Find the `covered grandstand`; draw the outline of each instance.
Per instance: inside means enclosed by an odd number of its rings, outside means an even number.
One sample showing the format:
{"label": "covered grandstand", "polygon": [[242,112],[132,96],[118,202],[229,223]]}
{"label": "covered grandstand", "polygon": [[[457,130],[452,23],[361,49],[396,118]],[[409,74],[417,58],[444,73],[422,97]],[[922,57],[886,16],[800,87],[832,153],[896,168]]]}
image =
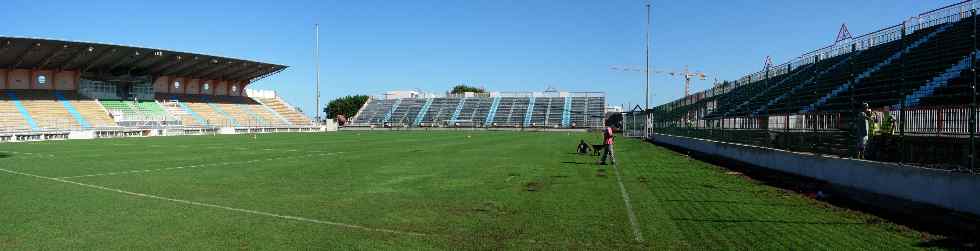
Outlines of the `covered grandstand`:
{"label": "covered grandstand", "polygon": [[659,134],[706,139],[794,151],[849,156],[857,156],[855,129],[860,121],[857,115],[863,103],[869,103],[878,124],[887,115],[896,120],[893,133],[880,131],[871,138],[872,146],[867,149],[869,158],[880,161],[914,163],[946,169],[974,171],[975,138],[977,133],[976,86],[977,19],[974,1],[967,1],[922,13],[902,23],[860,36],[843,40],[823,48],[808,52],[789,62],[769,67],[743,77],[656,107],[648,111],[628,114],[625,120],[631,136],[645,136]]}
{"label": "covered grandstand", "polygon": [[377,127],[400,128],[412,127],[487,128],[549,128],[553,129],[584,128],[597,128],[602,126],[606,104],[605,94],[600,92],[499,92],[476,94],[471,93],[427,98],[370,98],[354,118],[349,126],[356,127]]}
{"label": "covered grandstand", "polygon": [[176,134],[195,132],[215,132],[221,129],[237,131],[264,131],[271,128],[306,131],[314,128],[314,123],[272,92],[262,92],[245,90],[251,83],[282,71],[286,66],[232,58],[140,47],[32,38],[0,37],[0,141],[66,138],[72,133],[84,131],[96,137],[118,135],[148,135],[166,131]]}

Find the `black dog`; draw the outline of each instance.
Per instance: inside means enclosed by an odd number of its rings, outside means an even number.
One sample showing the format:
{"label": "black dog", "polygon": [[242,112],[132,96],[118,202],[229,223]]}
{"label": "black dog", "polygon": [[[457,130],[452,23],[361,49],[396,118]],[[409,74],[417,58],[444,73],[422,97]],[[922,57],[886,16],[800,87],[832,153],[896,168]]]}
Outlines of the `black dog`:
{"label": "black dog", "polygon": [[591,145],[592,147],[592,156],[600,156],[600,153],[605,149],[606,145],[602,144],[598,144],[600,145]]}

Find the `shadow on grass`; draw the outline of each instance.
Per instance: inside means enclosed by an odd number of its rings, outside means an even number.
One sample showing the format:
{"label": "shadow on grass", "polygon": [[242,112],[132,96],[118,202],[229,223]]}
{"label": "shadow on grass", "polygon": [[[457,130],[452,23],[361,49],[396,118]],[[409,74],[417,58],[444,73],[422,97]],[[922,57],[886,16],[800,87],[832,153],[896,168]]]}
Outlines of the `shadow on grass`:
{"label": "shadow on grass", "polygon": [[935,240],[923,241],[915,245],[916,247],[927,248],[937,248],[949,250],[975,250],[979,247],[976,240],[966,240],[958,239],[947,238]]}
{"label": "shadow on grass", "polygon": [[795,204],[777,203],[761,203],[749,202],[735,201],[713,200],[660,200],[663,202],[691,203],[706,204],[730,204],[737,205],[760,206],[785,207],[801,207],[806,205]]}
{"label": "shadow on grass", "polygon": [[0,159],[4,158],[8,158],[12,156],[11,155],[7,153],[3,152],[0,152]]}
{"label": "shadow on grass", "polygon": [[[656,144],[680,154],[684,154],[698,160],[713,164],[724,170],[734,171],[738,175],[755,183],[783,189],[821,201],[835,207],[850,209],[873,215],[879,218],[866,219],[868,225],[877,225],[881,218],[914,230],[927,233],[929,239],[922,241],[916,246],[958,249],[975,249],[979,247],[975,234],[980,228],[980,219],[975,216],[963,214],[937,207],[870,193],[838,186],[814,179],[764,168],[735,160],[700,153],[668,145]],[[818,192],[826,192],[830,196],[823,198],[818,198],[814,195]],[[702,186],[707,189],[712,186]]]}
{"label": "shadow on grass", "polygon": [[681,218],[672,218],[672,220],[677,221],[705,222],[716,223],[764,223],[787,224],[814,225],[864,225],[869,224],[862,222],[822,222],[800,221],[771,220],[758,220],[736,219],[703,219]]}

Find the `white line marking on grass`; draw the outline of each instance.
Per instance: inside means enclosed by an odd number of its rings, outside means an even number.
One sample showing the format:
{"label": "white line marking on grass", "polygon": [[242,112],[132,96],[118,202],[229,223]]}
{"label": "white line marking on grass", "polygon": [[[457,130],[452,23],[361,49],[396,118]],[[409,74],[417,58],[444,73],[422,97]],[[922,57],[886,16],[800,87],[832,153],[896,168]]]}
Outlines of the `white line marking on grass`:
{"label": "white line marking on grass", "polygon": [[319,224],[349,228],[368,231],[417,236],[435,236],[430,234],[379,228],[374,228],[358,225],[306,218],[302,217],[277,214],[253,210],[230,207],[213,204],[178,199],[148,194],[127,191],[113,188],[83,183],[57,178],[43,176],[4,169],[0,168],[1,171],[13,174],[31,177],[53,181],[76,185],[96,189],[113,192],[140,197],[160,200],[197,206],[213,208],[244,213],[290,220]]}
{"label": "white line marking on grass", "polygon": [[36,153],[27,152],[7,151],[0,151],[0,153],[4,153],[14,155],[26,155],[24,156],[12,156],[15,158],[29,159],[30,158],[53,158],[56,156],[52,154]]}
{"label": "white line marking on grass", "polygon": [[327,156],[339,154],[340,153],[320,153],[318,154],[311,154],[296,156],[286,156],[274,158],[258,159],[243,161],[224,162],[205,164],[201,164],[155,169],[148,169],[124,171],[92,174],[73,176],[57,177],[57,179],[71,179],[91,177],[123,175],[128,174],[143,173],[164,171],[173,170],[204,167],[215,166],[222,166],[236,164],[241,164],[256,163],[262,161],[267,161],[287,159],[298,158],[303,158],[319,156]]}
{"label": "white line marking on grass", "polygon": [[631,224],[632,229],[635,239],[639,242],[645,242],[641,231],[634,211],[632,208],[629,195],[625,187],[620,174],[619,169],[617,164],[613,164],[613,169],[615,173],[617,180],[627,211],[629,220]]}

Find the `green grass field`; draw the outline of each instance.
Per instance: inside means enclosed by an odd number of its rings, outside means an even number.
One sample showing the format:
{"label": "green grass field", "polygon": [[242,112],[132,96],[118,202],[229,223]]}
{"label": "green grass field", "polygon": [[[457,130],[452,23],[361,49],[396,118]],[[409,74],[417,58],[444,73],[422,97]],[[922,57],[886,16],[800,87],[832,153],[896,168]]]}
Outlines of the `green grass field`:
{"label": "green grass field", "polygon": [[[801,249],[898,250],[918,248],[923,234],[859,213],[842,209],[774,188],[648,143],[620,138],[617,145],[619,170],[595,164],[595,157],[572,154],[576,143],[583,138],[599,143],[597,134],[482,132],[425,132],[371,133],[343,132],[339,133],[172,137],[0,144],[0,250],[79,249],[118,250],[173,249],[251,249],[274,250],[319,249],[393,249],[402,250],[435,249],[764,249],[797,250]],[[597,175],[605,167],[606,176]]]}

